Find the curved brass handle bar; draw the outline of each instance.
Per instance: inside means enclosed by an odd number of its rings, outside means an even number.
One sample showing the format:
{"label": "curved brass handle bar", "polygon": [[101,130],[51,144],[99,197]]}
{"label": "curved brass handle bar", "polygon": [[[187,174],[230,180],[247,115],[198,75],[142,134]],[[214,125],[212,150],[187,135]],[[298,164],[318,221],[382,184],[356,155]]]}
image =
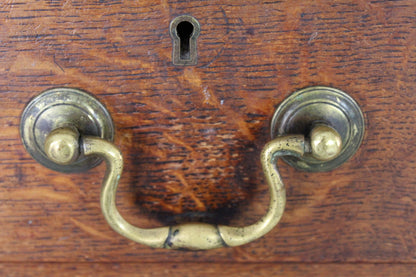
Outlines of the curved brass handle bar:
{"label": "curved brass handle bar", "polygon": [[103,214],[111,227],[120,234],[136,242],[156,248],[199,250],[204,250],[227,246],[238,246],[252,241],[259,238],[267,233],[279,222],[284,210],[286,198],[284,186],[277,169],[276,161],[279,156],[286,155],[292,155],[299,156],[304,154],[305,143],[303,135],[277,137],[265,145],[261,154],[261,162],[270,193],[270,204],[266,215],[253,225],[242,227],[233,227],[200,223],[188,223],[175,226],[146,229],[136,227],[127,222],[120,214],[116,207],[116,192],[123,168],[123,160],[121,152],[114,144],[97,137],[83,137],[81,146],[85,155],[97,155],[103,158],[107,164],[107,168],[101,190],[101,206]]}

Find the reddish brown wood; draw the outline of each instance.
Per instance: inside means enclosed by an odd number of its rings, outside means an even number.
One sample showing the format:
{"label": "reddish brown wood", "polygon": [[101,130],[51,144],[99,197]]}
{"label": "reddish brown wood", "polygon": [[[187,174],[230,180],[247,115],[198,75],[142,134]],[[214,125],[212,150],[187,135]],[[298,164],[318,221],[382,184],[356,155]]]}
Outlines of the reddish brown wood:
{"label": "reddish brown wood", "polygon": [[292,263],[280,264],[259,263],[255,264],[233,263],[229,264],[219,263],[210,264],[204,263],[147,263],[143,264],[139,263],[29,263],[22,266],[18,263],[11,263],[7,264],[0,264],[0,273],[4,276],[14,277],[29,276],[60,276],[64,277],[83,276],[177,276],[185,277],[190,276],[203,276],[212,277],[223,276],[237,277],[258,276],[294,277],[313,276],[336,276],[340,277],[361,276],[377,276],[382,277],[393,276],[409,277],[414,276],[415,269],[415,265],[405,264],[305,264]]}
{"label": "reddish brown wood", "polygon": [[[0,261],[5,262],[181,262],[354,262],[414,263],[416,259],[416,160],[415,156],[416,78],[416,2],[412,1],[259,1],[73,1],[2,1],[0,7],[0,160]],[[108,107],[116,125],[116,143],[124,154],[126,167],[118,193],[118,206],[122,214],[133,223],[144,227],[159,226],[182,220],[199,219],[211,222],[241,225],[256,221],[266,210],[268,196],[258,158],[262,147],[269,139],[269,122],[276,106],[293,91],[312,85],[332,86],[347,92],[360,104],[365,115],[367,131],[362,147],[354,157],[340,168],[328,173],[299,173],[281,162],[280,169],[287,187],[287,207],[281,223],[264,238],[243,247],[200,252],[181,252],[150,249],[124,239],[110,229],[101,214],[99,206],[99,191],[105,165],[83,174],[64,175],[44,168],[31,159],[21,144],[18,128],[21,112],[32,97],[49,88],[62,86],[77,87],[91,92]],[[198,43],[199,64],[194,67],[176,67],[171,64],[171,42],[168,29],[170,20],[180,14],[191,14],[199,20],[202,28]]]}

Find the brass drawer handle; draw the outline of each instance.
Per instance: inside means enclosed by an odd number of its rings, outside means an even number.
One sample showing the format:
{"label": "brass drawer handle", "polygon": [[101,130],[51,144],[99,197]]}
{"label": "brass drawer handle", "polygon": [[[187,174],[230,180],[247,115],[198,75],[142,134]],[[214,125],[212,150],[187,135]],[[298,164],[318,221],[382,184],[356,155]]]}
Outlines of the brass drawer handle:
{"label": "brass drawer handle", "polygon": [[[79,138],[78,132],[71,128],[61,128],[52,132],[46,139],[45,152],[56,163],[65,164],[72,160],[76,160],[78,149],[86,156],[95,155],[103,158],[106,162],[107,166],[100,197],[102,211],[109,225],[118,233],[136,242],[157,248],[202,250],[228,246],[236,246],[248,243],[262,236],[271,230],[278,222],[282,216],[285,204],[285,190],[275,164],[277,158],[282,155],[304,155],[304,136],[286,136],[277,138],[267,144],[264,148],[261,155],[261,161],[270,192],[270,204],[267,214],[255,224],[245,227],[233,227],[200,223],[188,223],[175,226],[150,229],[144,229],[136,227],[127,222],[119,213],[116,206],[116,193],[118,184],[123,168],[123,158],[121,153],[115,145],[101,138],[87,136]],[[81,141],[80,146],[77,141]]]}
{"label": "brass drawer handle", "polygon": [[[106,220],[113,229],[120,234],[136,242],[157,248],[204,250],[227,246],[237,246],[245,244],[261,237],[267,233],[279,222],[284,210],[286,198],[285,189],[275,163],[280,156],[302,158],[306,152],[316,161],[321,161],[325,162],[336,159],[344,150],[341,136],[336,129],[328,126],[321,122],[315,126],[311,132],[310,138],[306,139],[303,135],[284,135],[278,136],[265,145],[260,157],[263,170],[270,194],[270,202],[267,214],[256,223],[245,227],[234,227],[201,223],[188,223],[175,226],[145,229],[134,226],[127,222],[119,213],[116,206],[116,193],[118,184],[123,168],[123,157],[119,149],[100,131],[95,136],[83,135],[87,129],[95,129],[87,124],[80,126],[85,129],[80,131],[79,122],[79,111],[63,113],[60,125],[53,126],[56,118],[42,118],[46,112],[42,110],[67,108],[75,103],[92,101],[101,111],[92,111],[93,116],[102,115],[97,121],[102,122],[109,120],[108,114],[102,111],[104,107],[96,100],[87,94],[78,90],[68,89],[55,89],[41,94],[30,103],[23,114],[21,125],[22,138],[26,147],[33,157],[46,166],[63,171],[77,171],[81,168],[67,168],[90,159],[99,157],[105,160],[107,167],[102,186],[100,199],[102,211]],[[37,146],[27,139],[44,142],[44,149],[34,150]],[[44,122],[42,126],[36,126],[39,119]],[[38,133],[43,134],[44,139],[36,137]]]}

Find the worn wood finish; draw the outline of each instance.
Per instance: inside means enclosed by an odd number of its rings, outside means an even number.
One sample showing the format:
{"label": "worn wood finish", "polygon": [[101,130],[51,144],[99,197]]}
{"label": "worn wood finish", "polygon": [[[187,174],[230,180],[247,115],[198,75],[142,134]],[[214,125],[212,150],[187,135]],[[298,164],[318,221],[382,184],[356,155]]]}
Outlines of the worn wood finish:
{"label": "worn wood finish", "polygon": [[[398,262],[414,263],[416,259],[416,160],[415,156],[416,78],[416,1],[256,1],[80,1],[9,1],[0,3],[0,135],[0,262],[164,262],[202,261],[219,262]],[[287,207],[281,223],[264,238],[243,247],[201,252],[184,252],[156,250],[128,241],[110,230],[99,210],[99,193],[104,165],[83,174],[65,175],[45,169],[30,158],[21,144],[18,130],[20,114],[29,100],[45,89],[62,86],[77,87],[91,92],[108,107],[117,128],[115,142],[124,153],[126,166],[118,195],[118,207],[128,220],[143,227],[160,226],[176,221],[193,220],[242,225],[253,222],[265,212],[268,198],[258,158],[262,147],[269,139],[269,122],[276,106],[293,91],[312,85],[333,86],[349,93],[361,106],[366,118],[367,131],[362,148],[348,163],[329,173],[299,173],[281,162],[280,167],[287,189]],[[180,14],[191,14],[199,20],[202,28],[198,43],[199,64],[194,67],[176,67],[171,64],[171,41],[168,30],[170,20]]]}
{"label": "worn wood finish", "polygon": [[15,263],[4,264],[0,264],[0,273],[4,276],[12,277],[41,276],[59,276],[63,277],[86,276],[179,276],[183,277],[192,276],[216,277],[219,276],[241,277],[254,276],[294,277],[313,276],[335,276],[340,277],[363,276],[376,276],[381,277],[394,276],[409,277],[414,275],[416,269],[414,265],[407,264],[403,265],[391,264],[302,264],[295,263],[277,264],[260,263],[250,264],[233,263],[229,264],[219,263],[183,263],[179,264],[175,263],[146,263],[142,264],[138,263],[28,263],[24,268]]}

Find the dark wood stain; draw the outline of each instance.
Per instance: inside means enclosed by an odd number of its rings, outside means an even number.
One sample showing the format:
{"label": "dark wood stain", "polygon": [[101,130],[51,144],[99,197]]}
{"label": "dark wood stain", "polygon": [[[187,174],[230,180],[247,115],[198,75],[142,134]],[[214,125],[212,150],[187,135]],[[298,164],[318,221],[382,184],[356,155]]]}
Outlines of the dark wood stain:
{"label": "dark wood stain", "polygon": [[[395,267],[402,277],[413,271],[416,258],[416,160],[415,156],[416,80],[416,2],[411,0],[387,1],[306,0],[294,1],[70,1],[45,0],[41,1],[5,1],[0,4],[0,185],[0,272],[4,276],[22,273],[20,263],[33,262],[27,268],[39,273],[44,262],[46,274],[55,275],[71,266],[57,263],[74,263],[86,276],[102,263],[113,269],[118,266],[110,263],[166,262],[177,263],[188,262],[236,263],[230,274],[246,267],[268,276],[270,272],[306,272],[322,274],[358,272],[350,264],[357,263],[374,276],[381,272],[392,275],[395,271],[377,263],[402,263]],[[264,214],[269,198],[259,162],[260,151],[269,138],[269,123],[274,110],[283,99],[296,90],[313,85],[333,86],[347,92],[360,104],[365,115],[367,132],[362,146],[356,155],[340,168],[328,173],[303,173],[278,163],[287,188],[287,207],[281,223],[265,237],[246,246],[202,252],[181,252],[149,249],[120,237],[109,228],[99,209],[99,193],[105,165],[82,174],[64,175],[44,168],[31,159],[21,144],[18,128],[21,113],[30,99],[46,89],[64,86],[77,87],[92,93],[108,107],[116,126],[116,143],[123,152],[126,166],[118,193],[118,209],[131,222],[145,228],[192,220],[241,225],[252,223]],[[171,61],[172,44],[168,29],[170,20],[181,14],[191,14],[201,23],[201,34],[198,40],[198,66],[174,67]],[[318,263],[317,267],[307,270],[308,264],[292,265],[284,262]],[[128,265],[125,274],[137,267]]]}

